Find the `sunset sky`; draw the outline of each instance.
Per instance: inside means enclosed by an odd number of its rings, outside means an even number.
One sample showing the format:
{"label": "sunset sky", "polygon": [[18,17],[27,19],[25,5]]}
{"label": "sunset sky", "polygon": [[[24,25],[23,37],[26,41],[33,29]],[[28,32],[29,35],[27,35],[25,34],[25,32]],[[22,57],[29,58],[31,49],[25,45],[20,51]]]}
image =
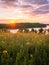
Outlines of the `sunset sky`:
{"label": "sunset sky", "polygon": [[[0,0],[0,23],[10,23],[10,22],[13,22],[11,20],[13,20],[14,22],[40,22],[40,23],[49,23],[49,0]],[[10,21],[9,21],[10,20]]]}

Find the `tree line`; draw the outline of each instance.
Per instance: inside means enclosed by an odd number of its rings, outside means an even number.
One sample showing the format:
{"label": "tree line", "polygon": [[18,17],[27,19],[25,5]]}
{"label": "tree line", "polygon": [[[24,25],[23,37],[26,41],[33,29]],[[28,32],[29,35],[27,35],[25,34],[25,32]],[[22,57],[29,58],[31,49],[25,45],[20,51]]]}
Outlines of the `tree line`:
{"label": "tree line", "polygon": [[11,23],[13,24],[0,24],[0,29],[4,29],[2,28],[9,29],[13,29],[26,28],[34,28],[43,27],[41,28],[46,27],[46,24],[34,23],[13,23],[15,24]]}

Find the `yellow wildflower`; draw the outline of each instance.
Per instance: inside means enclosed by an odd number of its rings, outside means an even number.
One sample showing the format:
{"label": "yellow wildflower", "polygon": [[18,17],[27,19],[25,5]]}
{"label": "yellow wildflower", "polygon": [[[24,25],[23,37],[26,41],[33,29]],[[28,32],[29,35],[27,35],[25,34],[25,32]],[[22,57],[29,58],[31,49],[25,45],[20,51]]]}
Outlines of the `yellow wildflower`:
{"label": "yellow wildflower", "polygon": [[31,57],[34,55],[30,54],[30,58]]}
{"label": "yellow wildflower", "polygon": [[8,50],[3,50],[3,54],[4,52],[6,55],[7,51]]}
{"label": "yellow wildflower", "polygon": [[27,42],[26,45],[30,45],[30,42]]}

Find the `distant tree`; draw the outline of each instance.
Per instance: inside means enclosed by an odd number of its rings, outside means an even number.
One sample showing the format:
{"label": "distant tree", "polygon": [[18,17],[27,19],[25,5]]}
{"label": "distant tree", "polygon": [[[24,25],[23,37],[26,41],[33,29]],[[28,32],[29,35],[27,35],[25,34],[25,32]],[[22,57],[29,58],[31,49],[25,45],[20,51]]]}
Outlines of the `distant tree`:
{"label": "distant tree", "polygon": [[49,32],[49,29],[46,30]]}
{"label": "distant tree", "polygon": [[34,30],[35,33],[37,33],[37,30]]}
{"label": "distant tree", "polygon": [[24,32],[28,33],[26,32],[29,32],[29,29],[26,28],[25,27]]}
{"label": "distant tree", "polygon": [[43,29],[41,27],[39,30],[39,33],[42,33],[43,31]]}
{"label": "distant tree", "polygon": [[32,28],[31,32],[35,32],[36,31]]}
{"label": "distant tree", "polygon": [[8,29],[4,28],[2,28],[1,31],[4,32],[10,32]]}
{"label": "distant tree", "polygon": [[46,33],[46,29],[45,28],[44,33]]}
{"label": "distant tree", "polygon": [[23,28],[19,28],[18,31],[19,32],[23,32]]}
{"label": "distant tree", "polygon": [[8,30],[6,28],[2,28],[3,33],[4,32]]}

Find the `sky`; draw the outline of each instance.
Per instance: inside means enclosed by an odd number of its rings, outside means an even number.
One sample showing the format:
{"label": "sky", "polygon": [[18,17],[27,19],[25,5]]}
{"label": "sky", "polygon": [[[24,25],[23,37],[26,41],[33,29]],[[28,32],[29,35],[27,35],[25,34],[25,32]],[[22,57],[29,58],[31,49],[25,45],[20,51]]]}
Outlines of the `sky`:
{"label": "sky", "polygon": [[[0,23],[10,23],[12,19],[14,22],[24,22],[22,23],[26,22],[30,22],[32,23],[36,22],[45,23],[49,23],[49,0],[0,0]],[[10,20],[10,21],[9,22],[9,20]]]}

